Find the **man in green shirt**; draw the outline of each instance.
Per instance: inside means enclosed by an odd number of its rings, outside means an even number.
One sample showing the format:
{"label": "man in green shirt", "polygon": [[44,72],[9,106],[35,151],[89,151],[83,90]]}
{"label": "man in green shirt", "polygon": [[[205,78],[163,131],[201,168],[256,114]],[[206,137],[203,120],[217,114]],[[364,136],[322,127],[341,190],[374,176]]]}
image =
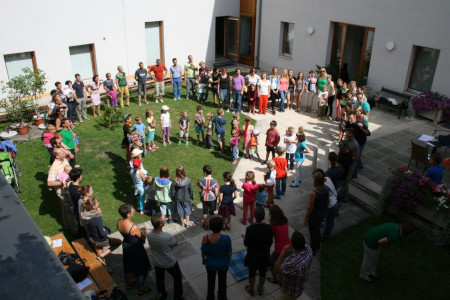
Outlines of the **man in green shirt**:
{"label": "man in green shirt", "polygon": [[364,259],[361,268],[359,277],[368,282],[372,281],[370,277],[377,279],[379,278],[375,273],[378,257],[380,252],[381,246],[388,250],[392,244],[398,241],[403,242],[403,238],[412,236],[415,233],[416,229],[413,224],[407,223],[398,224],[394,223],[385,223],[371,228],[365,232],[363,241],[364,247]]}
{"label": "man in green shirt", "polygon": [[186,63],[184,68],[185,80],[187,87],[187,91],[186,100],[189,100],[189,96],[192,90],[193,99],[194,97],[194,100],[196,96],[195,93],[195,72],[196,72],[198,68],[197,64],[193,61],[193,59],[192,55],[188,55],[188,62]]}
{"label": "man in green shirt", "polygon": [[71,123],[70,119],[66,118],[65,117],[62,121],[62,128],[63,128],[60,132],[62,136],[62,141],[69,149],[73,156],[73,160],[72,158],[69,162],[73,169],[75,166],[75,155],[76,157],[75,148],[76,148],[74,140],[72,131],[70,128]]}

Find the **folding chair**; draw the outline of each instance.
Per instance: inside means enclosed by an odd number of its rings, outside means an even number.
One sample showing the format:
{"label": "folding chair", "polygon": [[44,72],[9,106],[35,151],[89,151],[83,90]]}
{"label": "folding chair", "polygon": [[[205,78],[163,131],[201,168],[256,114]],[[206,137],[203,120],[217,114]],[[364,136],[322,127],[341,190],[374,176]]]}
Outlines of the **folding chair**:
{"label": "folding chair", "polygon": [[416,143],[415,141],[411,140],[411,156],[408,165],[407,169],[409,170],[410,165],[412,160],[416,160],[416,165],[417,167],[417,163],[422,163],[424,164],[424,168],[423,173],[424,173],[429,164],[428,153],[428,147],[424,145]]}

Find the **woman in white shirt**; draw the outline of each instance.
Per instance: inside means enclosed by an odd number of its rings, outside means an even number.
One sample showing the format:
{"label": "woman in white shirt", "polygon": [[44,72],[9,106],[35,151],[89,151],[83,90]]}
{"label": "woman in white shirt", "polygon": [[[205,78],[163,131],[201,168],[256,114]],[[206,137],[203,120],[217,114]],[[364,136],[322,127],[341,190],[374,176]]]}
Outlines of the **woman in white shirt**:
{"label": "woman in white shirt", "polygon": [[327,81],[328,101],[328,105],[325,109],[325,116],[327,115],[327,111],[329,110],[328,119],[332,121],[333,104],[335,100],[335,92],[334,83],[332,80],[332,76],[333,75],[329,74],[327,76]]}
{"label": "woman in white shirt", "polygon": [[258,85],[259,105],[259,114],[263,113],[265,116],[268,103],[268,99],[271,92],[271,83],[267,78],[267,73],[264,72],[262,75],[262,79],[260,80],[259,81]]}

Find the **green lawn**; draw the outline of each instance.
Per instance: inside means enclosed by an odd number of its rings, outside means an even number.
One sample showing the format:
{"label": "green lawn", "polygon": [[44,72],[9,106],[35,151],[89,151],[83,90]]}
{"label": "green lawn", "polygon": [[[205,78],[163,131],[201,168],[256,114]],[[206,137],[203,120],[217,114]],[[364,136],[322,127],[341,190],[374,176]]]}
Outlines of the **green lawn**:
{"label": "green lawn", "polygon": [[[94,126],[96,122],[91,116],[90,120],[76,127],[76,132],[80,139],[79,151],[76,162],[83,170],[83,179],[82,184],[89,184],[93,186],[95,197],[99,200],[105,224],[114,229],[116,222],[119,218],[118,207],[124,203],[137,204],[131,178],[126,168],[125,155],[125,149],[120,145],[123,137],[122,126],[113,131],[106,129],[97,130]],[[131,96],[132,103],[130,108],[125,107],[124,112],[133,114],[133,118],[139,114],[145,122],[145,112],[147,108],[151,108],[158,123],[155,140],[161,148],[143,158],[144,165],[151,176],[158,176],[160,166],[167,165],[173,178],[176,166],[180,164],[184,165],[188,176],[194,183],[203,175],[202,166],[209,163],[213,168],[213,176],[222,182],[222,173],[226,171],[234,171],[235,167],[231,163],[231,153],[228,148],[223,155],[216,151],[212,152],[203,147],[195,146],[195,133],[193,122],[198,102],[191,100],[173,102],[172,89],[168,88],[164,104],[169,105],[172,122],[171,138],[172,144],[164,148],[161,144],[161,131],[159,127],[159,121],[161,104],[155,104],[153,97],[150,105],[137,106],[137,97],[134,92]],[[62,231],[62,221],[59,201],[54,193],[45,187],[49,165],[49,156],[40,139],[18,145],[19,153],[17,161],[19,167],[23,174],[19,181],[23,192],[19,195],[30,214],[44,235],[53,235]],[[190,146],[177,146],[178,134],[178,124],[179,114],[182,109],[187,109],[191,120],[190,139]],[[230,125],[232,118],[231,113],[224,113],[227,120],[226,133],[226,141],[230,139]],[[212,112],[216,115],[216,107],[209,103],[203,104],[205,117],[207,112]],[[136,215],[135,222],[147,221],[149,217]],[[199,203],[198,194],[194,193],[194,203]],[[242,117],[241,125],[245,123]],[[217,139],[214,134],[213,141]]]}
{"label": "green lawn", "polygon": [[358,276],[363,256],[363,249],[362,238],[365,231],[369,228],[385,222],[399,222],[393,216],[384,216],[382,217],[372,217],[342,232],[328,241],[321,251],[321,292],[323,299],[448,299],[450,292],[449,276],[450,264],[450,254],[447,248],[441,248],[434,246],[430,240],[422,234],[417,234],[410,239],[406,240],[404,245],[397,244],[387,250],[382,249],[378,262],[377,273],[382,279],[369,283],[360,280]]}

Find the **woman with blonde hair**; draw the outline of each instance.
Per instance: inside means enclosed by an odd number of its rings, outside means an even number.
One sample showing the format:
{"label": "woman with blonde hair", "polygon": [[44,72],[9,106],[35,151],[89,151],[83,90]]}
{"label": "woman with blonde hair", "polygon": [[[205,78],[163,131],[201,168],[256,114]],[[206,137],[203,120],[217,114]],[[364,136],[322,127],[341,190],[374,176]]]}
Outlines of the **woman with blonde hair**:
{"label": "woman with blonde hair", "polygon": [[289,77],[287,69],[284,69],[280,78],[280,82],[279,87],[281,100],[280,105],[279,111],[282,112],[284,112],[285,102],[287,95],[289,83]]}
{"label": "woman with blonde hair", "polygon": [[269,75],[268,80],[270,81],[271,95],[270,93],[272,115],[273,114],[275,114],[275,109],[276,101],[279,97],[279,93],[280,77],[278,74],[278,70],[275,66],[274,68],[273,66],[271,75]]}

